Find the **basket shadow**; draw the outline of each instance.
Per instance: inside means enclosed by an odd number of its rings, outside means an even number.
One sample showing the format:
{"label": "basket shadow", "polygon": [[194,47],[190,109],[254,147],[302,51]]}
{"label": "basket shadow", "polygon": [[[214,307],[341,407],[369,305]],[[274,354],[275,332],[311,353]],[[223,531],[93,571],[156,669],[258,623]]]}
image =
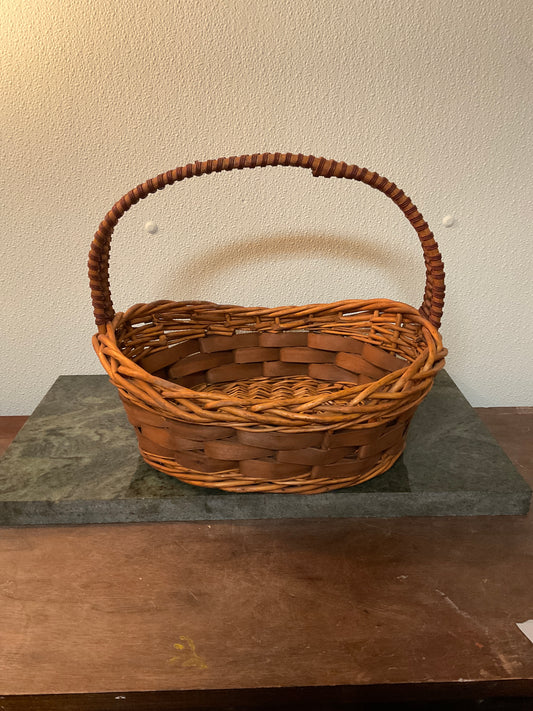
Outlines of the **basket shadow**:
{"label": "basket shadow", "polygon": [[[365,239],[318,233],[295,233],[290,235],[280,234],[269,236],[245,237],[229,244],[218,244],[204,249],[202,255],[188,259],[181,263],[179,271],[164,286],[164,293],[180,293],[183,289],[183,284],[194,285],[195,298],[210,300],[208,294],[213,288],[214,283],[218,276],[234,268],[236,264],[265,263],[265,279],[270,280],[268,268],[273,259],[291,257],[308,258],[313,255],[329,257],[346,263],[359,264],[364,261],[365,266],[386,272],[389,279],[393,280],[400,292],[411,293],[416,286],[412,277],[413,265],[409,255],[393,253],[386,246],[372,245]],[[325,285],[329,286],[331,295],[331,282],[326,284],[324,280],[316,279],[309,295],[314,303],[325,300],[321,296]],[[383,298],[383,294],[371,294],[349,293],[328,300],[375,298]],[[420,270],[423,275],[424,262],[420,259]],[[419,288],[422,293],[423,283],[421,278]]]}

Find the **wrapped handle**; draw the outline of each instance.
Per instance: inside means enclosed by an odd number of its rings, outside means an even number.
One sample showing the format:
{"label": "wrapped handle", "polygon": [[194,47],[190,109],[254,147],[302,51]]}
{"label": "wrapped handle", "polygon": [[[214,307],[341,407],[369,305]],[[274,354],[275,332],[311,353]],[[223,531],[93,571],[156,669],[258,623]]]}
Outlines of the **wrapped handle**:
{"label": "wrapped handle", "polygon": [[357,166],[322,158],[289,153],[263,153],[191,163],[159,175],[139,185],[122,197],[111,209],[100,224],[91,244],[88,264],[91,293],[95,320],[100,332],[105,332],[106,324],[115,317],[109,285],[109,258],[111,237],[118,221],[130,207],[149,194],[181,180],[208,173],[278,165],[310,169],[315,177],[334,177],[358,180],[384,193],[400,208],[417,233],[422,246],[426,268],[426,281],[423,302],[418,311],[438,329],[440,325],[445,293],[443,261],[433,234],[415,205],[397,186],[378,174]]}

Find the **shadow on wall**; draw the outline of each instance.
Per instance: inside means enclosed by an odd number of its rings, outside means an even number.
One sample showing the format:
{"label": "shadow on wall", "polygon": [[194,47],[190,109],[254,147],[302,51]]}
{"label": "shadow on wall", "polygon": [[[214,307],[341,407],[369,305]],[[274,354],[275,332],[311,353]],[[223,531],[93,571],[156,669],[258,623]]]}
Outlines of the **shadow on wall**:
{"label": "shadow on wall", "polygon": [[[393,282],[398,285],[398,293],[408,294],[413,292],[413,285],[423,291],[424,262],[421,255],[419,263],[414,263],[409,254],[390,250],[390,246],[371,245],[368,238],[360,239],[313,233],[295,233],[297,234],[242,238],[230,244],[218,244],[205,249],[202,254],[184,261],[164,285],[164,294],[183,294],[185,284],[191,286],[196,298],[209,300],[208,294],[212,293],[215,282],[226,272],[233,272],[237,264],[242,270],[242,282],[248,293],[254,292],[253,281],[257,279],[257,275],[272,287],[280,277],[272,265],[275,260],[286,258],[302,258],[303,271],[301,277],[311,283],[303,290],[319,303],[325,288],[338,295],[337,299],[393,298],[381,290],[372,288],[373,293],[362,293],[357,283],[373,281],[373,275],[367,273],[364,279],[358,276],[366,269],[376,270],[386,276],[388,283]],[[308,260],[314,256],[330,258],[335,261],[354,265],[354,286],[348,286],[350,293],[341,294],[342,289],[337,281],[331,286],[323,281],[324,274],[312,272],[313,265]],[[329,276],[335,279],[335,265],[327,269]],[[299,275],[294,273],[292,281],[298,283]]]}

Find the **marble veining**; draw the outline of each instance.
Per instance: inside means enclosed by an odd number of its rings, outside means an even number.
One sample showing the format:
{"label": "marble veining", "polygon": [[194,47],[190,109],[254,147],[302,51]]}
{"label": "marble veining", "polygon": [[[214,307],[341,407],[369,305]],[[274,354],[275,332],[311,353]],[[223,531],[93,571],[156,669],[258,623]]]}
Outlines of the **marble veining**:
{"label": "marble veining", "polygon": [[0,462],[0,525],[248,518],[329,517],[439,515],[526,514],[529,506],[530,489],[447,374],[440,372],[433,389],[419,408],[411,424],[405,453],[388,472],[355,487],[317,495],[234,493],[194,487],[154,470],[141,459],[135,435],[127,420],[116,391],[105,376],[61,376],[26,423]]}

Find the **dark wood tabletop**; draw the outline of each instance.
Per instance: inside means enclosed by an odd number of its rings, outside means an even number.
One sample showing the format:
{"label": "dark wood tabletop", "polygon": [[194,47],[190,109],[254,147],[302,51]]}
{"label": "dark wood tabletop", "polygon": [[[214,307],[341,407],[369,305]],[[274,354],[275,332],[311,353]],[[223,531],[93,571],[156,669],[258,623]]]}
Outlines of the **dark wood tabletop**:
{"label": "dark wood tabletop", "polygon": [[[418,708],[423,700],[438,710],[438,700],[454,699],[454,709],[487,698],[485,708],[495,708],[506,698],[533,707],[533,656],[533,645],[515,624],[533,618],[533,516],[486,517],[248,521],[11,528],[0,528],[0,709],[63,709],[352,708],[379,702],[396,702],[400,708]],[[533,408],[494,408],[477,411],[526,479],[533,485]],[[5,447],[25,418],[0,418],[0,447]]]}

